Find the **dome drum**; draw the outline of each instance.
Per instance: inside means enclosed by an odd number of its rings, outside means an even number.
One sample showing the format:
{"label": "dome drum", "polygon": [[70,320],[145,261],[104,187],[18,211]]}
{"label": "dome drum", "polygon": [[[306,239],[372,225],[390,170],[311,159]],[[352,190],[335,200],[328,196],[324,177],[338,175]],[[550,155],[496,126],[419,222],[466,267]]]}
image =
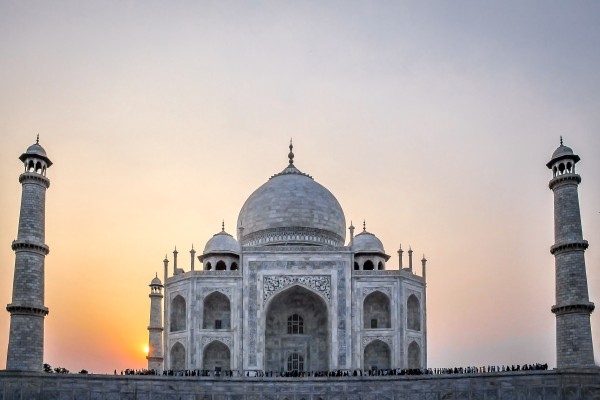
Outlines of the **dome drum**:
{"label": "dome drum", "polygon": [[242,245],[247,246],[276,246],[287,245],[330,246],[343,246],[344,239],[338,235],[329,231],[315,228],[295,227],[290,228],[277,228],[267,229],[242,236],[241,241]]}

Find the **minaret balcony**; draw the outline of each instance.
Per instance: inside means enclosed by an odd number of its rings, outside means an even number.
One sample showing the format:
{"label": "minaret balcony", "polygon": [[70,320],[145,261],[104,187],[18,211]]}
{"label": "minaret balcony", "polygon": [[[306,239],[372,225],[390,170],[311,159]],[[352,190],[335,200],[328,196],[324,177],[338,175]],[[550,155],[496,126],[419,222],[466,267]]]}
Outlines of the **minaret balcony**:
{"label": "minaret balcony", "polygon": [[21,251],[28,251],[38,253],[45,256],[49,253],[49,248],[46,244],[33,243],[29,241],[17,240],[12,241],[12,250],[16,252]]}
{"label": "minaret balcony", "polygon": [[566,252],[571,251],[575,251],[579,250],[583,251],[587,249],[589,245],[586,239],[579,241],[573,241],[565,243],[558,243],[550,247],[550,251],[552,255],[557,255]]}
{"label": "minaret balcony", "polygon": [[578,313],[581,314],[591,314],[595,308],[595,305],[592,301],[587,303],[572,304],[562,305],[556,305],[552,306],[551,310],[554,314],[558,315]]}

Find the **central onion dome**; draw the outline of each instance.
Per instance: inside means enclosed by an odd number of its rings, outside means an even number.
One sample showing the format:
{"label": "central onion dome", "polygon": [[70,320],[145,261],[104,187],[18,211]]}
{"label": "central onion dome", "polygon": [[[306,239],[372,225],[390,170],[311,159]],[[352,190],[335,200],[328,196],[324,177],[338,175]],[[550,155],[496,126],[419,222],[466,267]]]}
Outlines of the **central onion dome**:
{"label": "central onion dome", "polygon": [[290,142],[289,164],[283,171],[273,176],[264,184],[252,193],[241,208],[238,218],[238,241],[245,246],[294,245],[343,246],[345,241],[345,216],[339,203],[332,193],[308,175],[301,172],[293,164],[293,147]]}

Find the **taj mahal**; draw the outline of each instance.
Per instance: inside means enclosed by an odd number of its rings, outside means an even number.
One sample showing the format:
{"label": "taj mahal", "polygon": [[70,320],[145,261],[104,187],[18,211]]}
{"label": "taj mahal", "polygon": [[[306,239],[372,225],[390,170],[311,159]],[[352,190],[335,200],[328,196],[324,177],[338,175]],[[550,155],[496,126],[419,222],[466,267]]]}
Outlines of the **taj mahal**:
{"label": "taj mahal", "polygon": [[[179,260],[176,248],[170,261],[165,255],[162,281],[157,275],[150,281],[147,370],[156,372],[149,376],[44,374],[44,322],[49,310],[44,304],[45,260],[50,248],[45,242],[45,201],[50,182],[47,173],[53,163],[37,139],[19,158],[24,168],[19,177],[22,193],[17,238],[11,243],[15,256],[12,302],[6,306],[10,319],[6,370],[0,372],[0,399],[119,399],[288,400],[529,399],[600,399],[600,369],[595,365],[590,319],[596,305],[589,300],[585,258],[588,243],[583,237],[578,190],[582,178],[575,170],[580,157],[561,140],[545,167],[550,170],[548,186],[554,197],[554,243],[549,250],[554,257],[555,303],[547,308],[556,318],[556,368],[552,370],[472,368],[455,375],[432,371],[427,364],[427,335],[426,258],[413,262],[413,249],[399,250],[396,264],[387,253],[382,243],[363,221],[358,233],[346,217],[338,199],[326,188],[296,166],[291,142],[286,166],[249,195],[241,208],[235,228],[235,237],[223,227],[207,240],[201,255],[191,248],[189,262]],[[168,371],[212,371],[208,375],[168,374]],[[318,374],[319,371],[352,371],[356,374]],[[382,374],[359,373],[355,371],[388,371]]]}
{"label": "taj mahal", "polygon": [[[197,258],[203,268],[195,268],[195,249],[190,251],[189,269],[180,268],[177,250],[173,253],[172,270],[166,257],[164,261],[164,300],[161,280],[154,278],[151,283],[151,322],[149,328],[148,368],[178,370],[190,369],[299,372],[352,369],[425,368],[427,359],[426,310],[426,258],[421,259],[421,277],[413,271],[413,251],[409,248],[407,266],[403,267],[403,250],[398,250],[400,269],[387,269],[390,257],[375,234],[368,232],[364,223],[361,232],[355,235],[355,226],[347,227],[344,211],[332,193],[294,165],[293,147],[290,142],[288,165],[251,194],[241,208],[237,222],[237,239],[223,229],[206,242],[203,252]],[[164,301],[164,326],[161,322]]]}

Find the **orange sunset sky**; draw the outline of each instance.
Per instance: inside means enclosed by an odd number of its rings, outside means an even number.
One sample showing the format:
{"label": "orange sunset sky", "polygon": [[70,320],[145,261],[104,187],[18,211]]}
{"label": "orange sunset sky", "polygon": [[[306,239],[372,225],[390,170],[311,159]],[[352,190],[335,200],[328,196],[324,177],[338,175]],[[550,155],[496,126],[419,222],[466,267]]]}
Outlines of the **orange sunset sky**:
{"label": "orange sunset sky", "polygon": [[[412,246],[419,261],[424,252],[428,259],[428,363],[432,367],[548,362],[555,366],[554,277],[552,192],[546,187],[552,173],[544,166],[559,143],[559,135],[582,159],[578,166],[584,238],[591,244],[586,254],[590,299],[600,305],[600,46],[599,2],[514,1],[492,2],[218,1],[31,1],[0,0],[0,304],[11,303],[14,256],[10,243],[16,238],[21,188],[17,179],[23,168],[18,158],[37,136],[54,164],[50,169],[46,208],[46,285],[45,362],[77,371],[83,368],[98,373],[146,366],[149,280],[162,271],[162,260],[177,245],[181,267],[188,271],[190,245],[200,251],[225,220],[225,229],[233,234],[239,210],[252,191],[286,166],[289,140],[293,136],[296,166],[329,189],[341,203],[348,223],[363,224],[380,238],[391,257],[387,268],[397,268],[397,246]],[[5,365],[9,325],[9,313],[0,310],[0,369]],[[596,360],[600,360],[600,315],[591,314]]]}

